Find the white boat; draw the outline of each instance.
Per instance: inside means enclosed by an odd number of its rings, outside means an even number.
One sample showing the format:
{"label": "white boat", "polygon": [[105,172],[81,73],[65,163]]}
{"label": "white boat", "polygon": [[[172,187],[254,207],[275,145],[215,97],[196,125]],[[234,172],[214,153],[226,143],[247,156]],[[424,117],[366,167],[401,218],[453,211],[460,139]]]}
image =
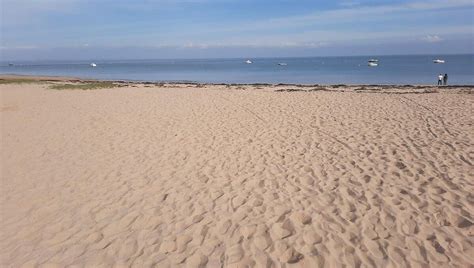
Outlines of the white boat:
{"label": "white boat", "polygon": [[246,60],[245,63],[247,64],[251,64],[254,63],[250,60]]}
{"label": "white boat", "polygon": [[378,63],[378,59],[371,59],[367,62]]}
{"label": "white boat", "polygon": [[378,65],[378,63],[376,62],[368,62],[368,66],[371,67],[377,67]]}
{"label": "white boat", "polygon": [[95,63],[91,63],[90,66],[92,67],[96,67],[98,65]]}
{"label": "white boat", "polygon": [[432,61],[435,63],[440,64],[445,63],[445,60],[440,59],[436,59]]}
{"label": "white boat", "polygon": [[287,66],[287,63],[278,63],[279,66]]}

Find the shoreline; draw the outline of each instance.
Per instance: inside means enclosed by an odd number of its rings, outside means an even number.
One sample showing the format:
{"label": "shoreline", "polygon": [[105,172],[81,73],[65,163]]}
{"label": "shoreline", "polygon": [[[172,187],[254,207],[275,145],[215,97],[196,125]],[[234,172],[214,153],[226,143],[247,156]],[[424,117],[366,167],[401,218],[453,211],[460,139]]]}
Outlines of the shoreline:
{"label": "shoreline", "polygon": [[334,88],[345,87],[375,87],[384,89],[387,88],[427,88],[450,89],[468,88],[473,89],[474,85],[449,85],[443,86],[424,84],[308,84],[286,83],[212,83],[189,81],[164,81],[142,80],[133,80],[115,79],[111,80],[105,79],[97,79],[61,76],[26,75],[12,74],[0,74],[0,81],[8,81],[22,79],[34,81],[55,82],[77,82],[81,83],[94,82],[109,82],[119,84],[121,84],[166,85],[189,85],[212,86],[255,86],[253,87],[264,86],[274,87],[283,86],[294,86],[300,88],[323,87],[330,87]]}

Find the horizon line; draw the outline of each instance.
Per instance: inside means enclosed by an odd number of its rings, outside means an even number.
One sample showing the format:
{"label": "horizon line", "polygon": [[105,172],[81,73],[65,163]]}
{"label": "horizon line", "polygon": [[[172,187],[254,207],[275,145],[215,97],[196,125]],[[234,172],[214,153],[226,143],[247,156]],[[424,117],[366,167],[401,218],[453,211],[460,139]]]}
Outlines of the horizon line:
{"label": "horizon line", "polygon": [[151,60],[149,61],[158,60],[203,60],[210,59],[221,60],[244,59],[278,59],[301,58],[325,58],[348,57],[376,57],[399,56],[455,56],[470,55],[474,55],[474,51],[470,53],[439,53],[435,54],[431,53],[427,54],[410,53],[404,54],[371,54],[349,55],[337,55],[315,56],[277,56],[273,57],[269,56],[230,57],[207,57],[185,58],[176,57],[174,58],[104,58],[70,59],[42,59],[20,60],[13,59],[7,60],[0,59],[0,62],[4,63],[19,62],[49,61],[65,62],[68,61],[114,61],[127,60],[125,61],[142,60]]}

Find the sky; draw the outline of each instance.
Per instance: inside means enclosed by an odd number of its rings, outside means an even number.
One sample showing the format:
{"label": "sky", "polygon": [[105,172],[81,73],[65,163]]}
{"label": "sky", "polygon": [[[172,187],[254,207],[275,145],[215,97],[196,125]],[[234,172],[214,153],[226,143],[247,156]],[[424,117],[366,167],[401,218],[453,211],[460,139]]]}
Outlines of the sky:
{"label": "sky", "polygon": [[110,59],[191,58],[270,57],[372,55],[397,54],[453,54],[474,53],[474,0],[336,0],[330,1],[312,0],[0,0],[0,60],[25,60]]}

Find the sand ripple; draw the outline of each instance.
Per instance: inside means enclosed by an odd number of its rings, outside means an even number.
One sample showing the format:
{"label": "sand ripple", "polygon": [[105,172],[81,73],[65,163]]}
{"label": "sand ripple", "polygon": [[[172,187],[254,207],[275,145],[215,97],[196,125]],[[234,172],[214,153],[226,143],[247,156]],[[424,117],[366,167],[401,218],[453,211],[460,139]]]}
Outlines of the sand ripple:
{"label": "sand ripple", "polygon": [[48,90],[39,85],[1,85],[2,147],[0,249],[1,264],[8,267],[61,266],[71,265],[91,267],[127,266],[186,267],[342,267],[468,267],[474,265],[473,233],[474,191],[474,141],[473,95],[444,92],[429,94],[389,94],[362,92],[275,92],[273,88],[238,90],[216,86],[198,89],[191,86],[123,88],[92,91],[60,91]]}

